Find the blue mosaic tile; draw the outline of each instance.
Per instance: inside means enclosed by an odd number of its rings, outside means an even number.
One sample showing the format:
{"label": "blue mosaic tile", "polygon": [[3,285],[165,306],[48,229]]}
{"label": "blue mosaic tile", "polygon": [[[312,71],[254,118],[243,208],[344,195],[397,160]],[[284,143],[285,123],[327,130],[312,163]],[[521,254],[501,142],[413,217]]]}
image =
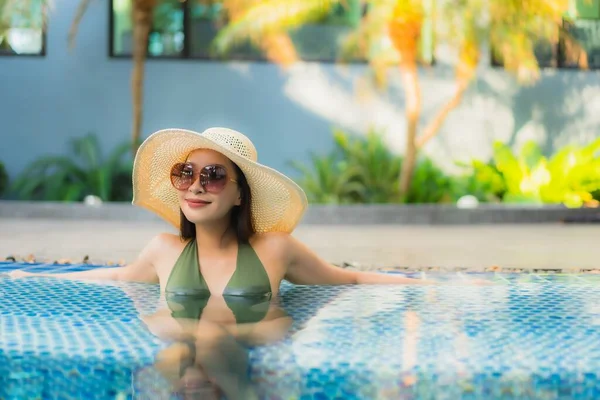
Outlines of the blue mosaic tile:
{"label": "blue mosaic tile", "polygon": [[[263,399],[472,399],[491,398],[514,399],[600,399],[600,275],[470,274],[427,274],[444,283],[436,286],[377,285],[320,287],[296,286],[284,283],[281,290],[283,306],[294,322],[289,334],[277,343],[249,348],[250,374]],[[152,366],[157,352],[168,344],[148,331],[140,316],[156,312],[163,306],[156,286],[131,283],[102,284],[46,278],[8,279],[2,274],[16,268],[57,271],[97,268],[89,265],[19,264],[0,262],[0,399],[170,399],[165,380]],[[469,286],[461,283],[474,277],[494,280],[492,286]]]}

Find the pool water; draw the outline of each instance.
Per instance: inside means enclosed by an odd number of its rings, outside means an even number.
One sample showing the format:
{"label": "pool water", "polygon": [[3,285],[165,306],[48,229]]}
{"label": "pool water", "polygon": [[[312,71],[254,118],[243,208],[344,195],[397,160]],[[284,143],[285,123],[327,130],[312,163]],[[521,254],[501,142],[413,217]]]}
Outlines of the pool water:
{"label": "pool water", "polygon": [[[435,286],[378,285],[311,287],[284,283],[281,290],[283,307],[294,320],[293,327],[285,338],[275,343],[250,349],[251,375],[263,399],[470,399],[491,398],[514,399],[597,399],[600,394],[600,275],[476,274],[429,275],[443,283]],[[156,353],[168,344],[148,331],[140,316],[155,313],[161,306],[157,286],[132,283],[99,284],[43,278],[11,279],[2,274],[14,269],[47,270],[83,270],[99,266],[0,263],[0,399],[167,399],[159,373],[152,368]],[[495,285],[479,286],[464,284],[474,277],[492,280]]]}

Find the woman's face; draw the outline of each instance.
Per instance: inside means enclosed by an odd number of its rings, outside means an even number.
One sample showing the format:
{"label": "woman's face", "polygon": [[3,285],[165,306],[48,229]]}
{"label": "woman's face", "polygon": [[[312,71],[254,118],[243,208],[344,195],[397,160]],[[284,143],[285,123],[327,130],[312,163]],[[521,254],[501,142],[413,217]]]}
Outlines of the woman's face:
{"label": "woman's face", "polygon": [[[196,224],[208,223],[218,221],[226,217],[233,207],[241,204],[241,194],[237,181],[233,164],[229,159],[220,153],[207,149],[199,149],[191,153],[186,161],[193,170],[193,181],[190,187],[184,190],[178,190],[181,211],[189,221]],[[205,170],[209,177],[223,179],[216,184],[207,183],[205,187],[200,184],[199,174],[205,166],[221,166],[214,170],[215,174]],[[220,173],[225,172],[225,177]],[[188,176],[191,171],[187,170]]]}

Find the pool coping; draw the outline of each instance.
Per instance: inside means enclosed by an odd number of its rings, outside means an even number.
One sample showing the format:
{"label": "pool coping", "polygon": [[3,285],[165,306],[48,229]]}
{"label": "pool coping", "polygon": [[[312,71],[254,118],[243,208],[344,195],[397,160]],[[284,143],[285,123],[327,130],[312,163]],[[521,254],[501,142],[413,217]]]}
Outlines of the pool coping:
{"label": "pool coping", "polygon": [[[569,208],[559,205],[522,205],[484,204],[468,209],[450,205],[425,204],[413,205],[379,204],[357,205],[322,205],[310,204],[300,223],[306,225],[464,225],[491,224],[531,224],[554,223],[600,223],[600,208]],[[0,200],[0,218],[87,220],[152,221],[161,220],[156,215],[144,209],[134,206],[127,202],[111,202],[96,206],[92,206],[77,202],[56,202]]]}

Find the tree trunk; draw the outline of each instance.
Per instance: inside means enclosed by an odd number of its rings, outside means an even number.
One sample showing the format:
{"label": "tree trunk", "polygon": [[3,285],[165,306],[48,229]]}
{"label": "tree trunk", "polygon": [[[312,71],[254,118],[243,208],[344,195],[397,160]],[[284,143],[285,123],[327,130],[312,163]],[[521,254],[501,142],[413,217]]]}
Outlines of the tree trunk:
{"label": "tree trunk", "polygon": [[132,143],[132,151],[134,155],[137,151],[140,140],[143,115],[143,94],[144,68],[148,47],[149,33],[152,26],[153,12],[156,4],[154,0],[134,0],[132,11],[133,33],[133,67],[131,79],[132,101],[133,112]]}
{"label": "tree trunk", "polygon": [[68,41],[70,49],[73,49],[75,45],[75,38],[77,34],[78,28],[90,4],[91,0],[80,0],[76,13],[75,17],[72,22],[69,32],[68,37]]}
{"label": "tree trunk", "polygon": [[430,140],[437,135],[440,129],[450,112],[456,108],[461,102],[465,92],[470,85],[471,79],[469,78],[459,80],[457,89],[453,97],[448,101],[431,121],[424,130],[424,133],[416,141],[417,150],[421,148]]}
{"label": "tree trunk", "polygon": [[460,58],[456,68],[456,77],[457,87],[453,96],[439,111],[427,126],[425,127],[424,132],[416,141],[417,149],[422,148],[425,144],[439,133],[440,129],[450,113],[453,110],[460,104],[465,93],[475,76],[480,57],[479,43],[471,41],[467,41],[461,46],[460,53]]}
{"label": "tree trunk", "polygon": [[421,110],[421,98],[418,77],[418,73],[416,64],[408,64],[400,67],[405,95],[406,139],[406,146],[404,159],[402,163],[402,167],[399,184],[400,188],[400,193],[403,199],[408,195],[417,158],[417,148],[416,143],[418,126]]}

